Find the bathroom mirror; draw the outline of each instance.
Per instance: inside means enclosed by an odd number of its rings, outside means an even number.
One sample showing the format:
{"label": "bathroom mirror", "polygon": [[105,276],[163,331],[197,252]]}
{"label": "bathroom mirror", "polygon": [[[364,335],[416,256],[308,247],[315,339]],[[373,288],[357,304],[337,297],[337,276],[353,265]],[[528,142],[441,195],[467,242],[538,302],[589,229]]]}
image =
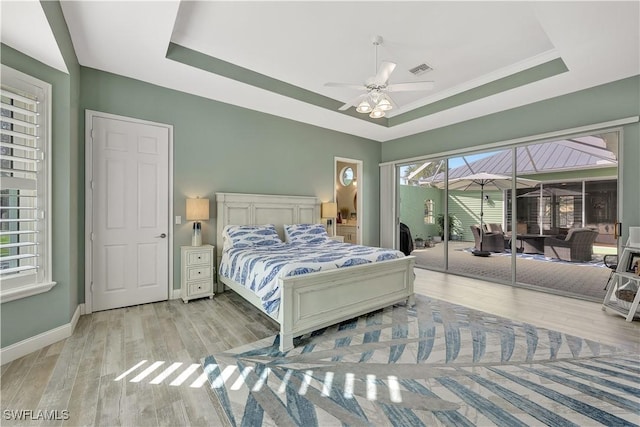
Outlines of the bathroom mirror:
{"label": "bathroom mirror", "polygon": [[351,185],[353,182],[354,177],[354,173],[353,169],[349,166],[345,166],[342,170],[340,174],[340,181],[342,185],[346,187],[347,186]]}

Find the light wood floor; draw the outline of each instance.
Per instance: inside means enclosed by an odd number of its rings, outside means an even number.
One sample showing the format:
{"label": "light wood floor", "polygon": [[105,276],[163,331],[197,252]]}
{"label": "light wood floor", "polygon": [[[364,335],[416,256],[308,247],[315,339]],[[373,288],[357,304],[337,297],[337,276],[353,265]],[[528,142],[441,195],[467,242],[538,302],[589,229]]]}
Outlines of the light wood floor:
{"label": "light wood floor", "polygon": [[[2,366],[0,395],[3,417],[1,425],[169,425],[223,425],[216,413],[216,401],[206,385],[193,386],[200,370],[180,385],[169,384],[184,368],[157,385],[150,383],[157,373],[174,363],[182,362],[181,369],[197,363],[205,356],[257,340],[277,333],[277,325],[231,291],[208,299],[198,300],[185,304],[177,300],[101,312],[81,317],[75,332],[71,337]],[[416,292],[502,316],[637,351],[640,347],[640,322],[626,323],[622,317],[605,313],[598,304],[424,270],[416,269]],[[63,422],[15,422],[4,418],[4,410],[68,410],[70,418]],[[131,382],[132,376],[116,381],[117,377],[142,360],[147,360],[146,366],[155,361],[165,361],[163,368],[139,382]]]}
{"label": "light wood floor", "polygon": [[416,268],[415,292],[500,316],[533,324],[537,326],[613,345],[640,353],[640,321],[627,322],[622,316],[605,313],[600,303],[560,296],[473,279]]}

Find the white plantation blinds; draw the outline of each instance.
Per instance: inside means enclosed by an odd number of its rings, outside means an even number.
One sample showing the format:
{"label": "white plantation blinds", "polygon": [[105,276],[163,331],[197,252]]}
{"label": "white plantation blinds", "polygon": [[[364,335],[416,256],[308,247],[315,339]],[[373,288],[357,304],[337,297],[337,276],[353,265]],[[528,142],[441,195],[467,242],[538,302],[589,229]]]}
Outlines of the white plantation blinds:
{"label": "white plantation blinds", "polygon": [[35,86],[30,93],[24,81],[18,82],[21,88],[11,87],[11,80],[3,78],[0,94],[0,276],[3,291],[12,284],[17,286],[42,282],[44,278],[44,268],[46,264],[46,222],[44,221],[46,204],[46,165],[45,161],[46,135],[42,135],[43,111],[42,94]]}

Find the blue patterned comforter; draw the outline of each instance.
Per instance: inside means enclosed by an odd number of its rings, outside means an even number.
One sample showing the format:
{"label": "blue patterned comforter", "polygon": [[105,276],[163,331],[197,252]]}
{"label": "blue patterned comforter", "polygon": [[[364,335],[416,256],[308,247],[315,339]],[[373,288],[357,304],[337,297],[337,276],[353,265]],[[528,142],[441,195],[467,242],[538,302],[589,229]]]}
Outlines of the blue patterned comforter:
{"label": "blue patterned comforter", "polygon": [[273,316],[277,314],[280,303],[280,292],[278,278],[359,265],[405,257],[403,253],[395,250],[340,243],[329,239],[325,243],[283,243],[264,247],[256,246],[249,248],[231,248],[223,252],[219,274],[241,284],[255,293],[262,299],[262,305],[266,312]]}

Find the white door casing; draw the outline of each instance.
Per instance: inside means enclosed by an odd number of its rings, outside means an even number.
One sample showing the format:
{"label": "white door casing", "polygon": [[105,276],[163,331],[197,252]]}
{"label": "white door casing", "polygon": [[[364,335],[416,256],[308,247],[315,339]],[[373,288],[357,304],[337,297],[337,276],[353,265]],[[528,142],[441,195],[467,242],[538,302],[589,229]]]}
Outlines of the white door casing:
{"label": "white door casing", "polygon": [[171,194],[170,178],[171,142],[172,129],[167,126],[99,113],[87,112],[88,139],[87,168],[87,197],[88,247],[87,252],[88,270],[85,303],[88,307],[88,312],[164,300],[168,300],[171,268],[170,208]]}
{"label": "white door casing", "polygon": [[380,166],[380,247],[389,248],[399,249],[399,235],[398,230],[399,224],[399,220],[396,213],[398,211],[397,206],[398,201],[396,197],[396,166],[392,164],[384,164]]}
{"label": "white door casing", "polygon": [[356,209],[357,213],[356,218],[356,233],[357,235],[356,240],[357,244],[363,244],[364,239],[362,233],[364,209],[363,208],[364,196],[363,161],[361,160],[339,157],[335,156],[334,159],[334,201],[337,201],[337,191],[338,185],[341,185],[338,178],[338,162],[350,163],[356,165],[357,189],[357,204]]}

